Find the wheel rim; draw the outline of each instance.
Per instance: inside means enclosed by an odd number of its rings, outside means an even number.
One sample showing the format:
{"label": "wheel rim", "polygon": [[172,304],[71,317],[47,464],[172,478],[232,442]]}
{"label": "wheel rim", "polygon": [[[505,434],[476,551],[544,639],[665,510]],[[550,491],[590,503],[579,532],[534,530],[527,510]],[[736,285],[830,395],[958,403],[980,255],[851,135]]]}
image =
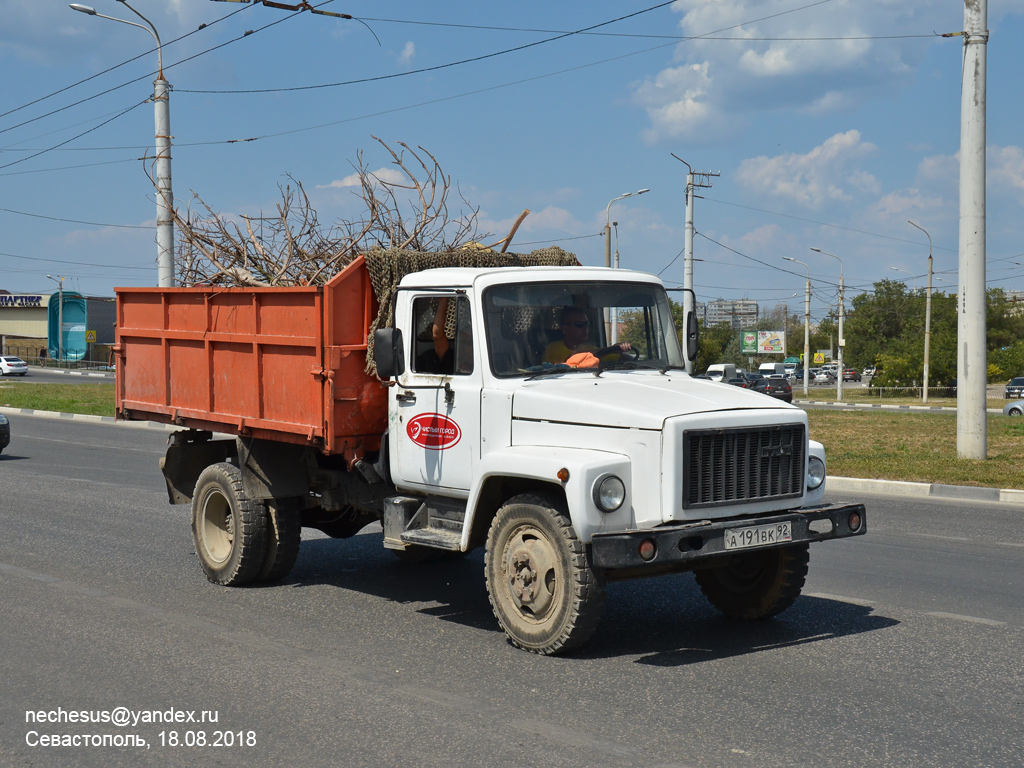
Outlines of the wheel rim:
{"label": "wheel rim", "polygon": [[745,592],[754,589],[758,584],[767,567],[767,560],[763,554],[746,553],[748,554],[733,557],[728,564],[715,570],[715,574],[721,584],[729,589],[738,592]]}
{"label": "wheel rim", "polygon": [[227,561],[231,553],[234,537],[234,527],[233,516],[230,505],[225,497],[217,492],[211,492],[204,501],[200,525],[202,546],[209,560],[218,564]]}
{"label": "wheel rim", "polygon": [[558,554],[543,532],[530,524],[516,529],[508,539],[502,555],[502,561],[505,587],[512,606],[525,621],[539,623],[551,615],[558,603],[557,596],[562,586],[558,577]]}

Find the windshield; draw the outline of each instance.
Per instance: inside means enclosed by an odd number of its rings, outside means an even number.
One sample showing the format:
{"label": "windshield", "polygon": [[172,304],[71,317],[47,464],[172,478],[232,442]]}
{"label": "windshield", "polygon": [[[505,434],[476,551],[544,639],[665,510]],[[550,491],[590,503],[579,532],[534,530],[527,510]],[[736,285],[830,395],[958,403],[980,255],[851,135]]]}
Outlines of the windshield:
{"label": "windshield", "polygon": [[484,293],[483,304],[491,370],[498,376],[531,375],[564,364],[581,367],[628,368],[658,368],[684,365],[670,303],[663,288],[658,284],[610,282],[508,284],[491,288]]}

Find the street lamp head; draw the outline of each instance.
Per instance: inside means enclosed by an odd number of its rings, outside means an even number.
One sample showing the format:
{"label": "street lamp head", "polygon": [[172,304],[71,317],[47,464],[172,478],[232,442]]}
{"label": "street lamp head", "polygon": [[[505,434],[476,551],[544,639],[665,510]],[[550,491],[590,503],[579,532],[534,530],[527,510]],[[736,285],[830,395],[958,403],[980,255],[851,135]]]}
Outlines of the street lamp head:
{"label": "street lamp head", "polygon": [[96,15],[97,13],[95,9],[91,7],[80,4],[74,3],[69,6],[73,10],[84,13],[88,15]]}
{"label": "street lamp head", "polygon": [[638,195],[646,193],[650,191],[650,189],[649,188],[645,188],[640,190],[636,193]]}

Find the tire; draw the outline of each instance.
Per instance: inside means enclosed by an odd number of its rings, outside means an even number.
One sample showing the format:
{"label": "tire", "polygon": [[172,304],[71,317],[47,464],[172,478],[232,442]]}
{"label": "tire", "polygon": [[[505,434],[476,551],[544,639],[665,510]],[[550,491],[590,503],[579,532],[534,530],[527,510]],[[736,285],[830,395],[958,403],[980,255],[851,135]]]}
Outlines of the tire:
{"label": "tire", "polygon": [[1015,417],[1021,417],[1024,413],[1021,409],[1017,408],[1013,408],[1008,412],[1008,416]]}
{"label": "tire", "polygon": [[805,543],[776,549],[758,550],[735,554],[722,566],[693,572],[697,583],[705,596],[714,607],[729,617],[748,620],[764,619],[777,615],[791,606],[799,596],[804,584],[809,564],[809,545]]}
{"label": "tire", "polygon": [[240,469],[228,463],[217,463],[204,469],[197,481],[192,503],[192,530],[197,558],[208,580],[216,584],[228,586],[238,586],[253,581],[261,573],[267,548],[267,512],[264,504],[247,498],[244,493]]}
{"label": "tire", "polygon": [[267,526],[267,542],[262,566],[255,580],[263,582],[277,582],[289,574],[298,556],[301,540],[301,520],[297,502],[293,499],[273,499],[266,502]]}
{"label": "tire", "polygon": [[498,511],[490,527],[485,554],[485,575],[489,598],[495,615],[511,643],[524,650],[543,655],[551,655],[577,648],[588,639],[598,624],[604,599],[603,575],[589,565],[583,545],[576,536],[567,513],[548,498],[525,493],[509,499]]}

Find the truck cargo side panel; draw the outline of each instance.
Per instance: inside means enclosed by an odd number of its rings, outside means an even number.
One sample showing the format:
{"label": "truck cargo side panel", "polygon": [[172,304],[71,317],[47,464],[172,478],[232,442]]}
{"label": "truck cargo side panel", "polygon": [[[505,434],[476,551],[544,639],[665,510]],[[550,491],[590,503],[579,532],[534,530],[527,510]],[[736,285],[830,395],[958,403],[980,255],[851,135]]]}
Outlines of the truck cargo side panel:
{"label": "truck cargo side panel", "polygon": [[126,288],[117,290],[118,303],[116,404],[118,416],[170,422],[194,428],[313,446],[323,451],[357,458],[378,448],[387,423],[386,390],[376,378],[365,373],[368,328],[379,308],[362,258],[358,258],[323,287],[262,287]]}

